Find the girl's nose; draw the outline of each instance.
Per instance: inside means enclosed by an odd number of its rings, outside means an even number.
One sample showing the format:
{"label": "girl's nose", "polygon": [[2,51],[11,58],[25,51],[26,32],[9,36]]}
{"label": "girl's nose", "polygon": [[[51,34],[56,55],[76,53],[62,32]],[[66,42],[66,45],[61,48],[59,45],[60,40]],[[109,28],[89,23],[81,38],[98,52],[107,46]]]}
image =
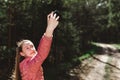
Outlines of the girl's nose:
{"label": "girl's nose", "polygon": [[33,50],[32,49],[32,53],[35,53],[37,51]]}

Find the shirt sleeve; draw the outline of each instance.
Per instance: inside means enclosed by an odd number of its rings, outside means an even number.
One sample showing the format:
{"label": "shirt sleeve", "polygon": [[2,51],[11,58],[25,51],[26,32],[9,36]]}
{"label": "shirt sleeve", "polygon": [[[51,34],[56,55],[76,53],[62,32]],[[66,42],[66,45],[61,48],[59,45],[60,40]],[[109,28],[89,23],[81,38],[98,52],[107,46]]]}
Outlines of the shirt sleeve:
{"label": "shirt sleeve", "polygon": [[52,41],[52,37],[48,37],[44,35],[43,35],[39,43],[37,51],[39,53],[27,64],[29,64],[29,68],[30,66],[32,71],[37,71],[38,68],[39,70],[39,68],[47,57],[50,51]]}
{"label": "shirt sleeve", "polygon": [[42,64],[43,62],[47,57],[50,51],[52,41],[52,37],[48,37],[44,35],[40,41],[37,51],[38,52],[37,56],[41,58],[39,58],[41,62]]}

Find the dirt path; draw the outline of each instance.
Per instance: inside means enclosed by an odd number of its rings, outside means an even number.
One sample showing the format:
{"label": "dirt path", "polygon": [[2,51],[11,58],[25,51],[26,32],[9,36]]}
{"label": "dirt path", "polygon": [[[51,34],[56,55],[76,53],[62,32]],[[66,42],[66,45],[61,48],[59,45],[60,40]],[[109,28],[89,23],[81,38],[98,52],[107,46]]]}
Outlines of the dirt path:
{"label": "dirt path", "polygon": [[[118,56],[114,57],[112,57],[111,64],[115,65],[115,67],[113,67],[109,66],[109,80],[120,80],[120,58],[117,58]],[[118,54],[119,56],[120,54],[120,53]]]}
{"label": "dirt path", "polygon": [[[95,54],[93,55],[89,58],[83,61],[82,60],[82,65],[78,67],[73,69],[74,70],[72,74],[77,73],[76,76],[77,77],[79,77],[79,79],[74,79],[77,80],[120,80],[120,53],[119,53],[115,50],[118,50],[114,47],[110,45],[106,44],[97,44],[98,46],[102,46],[103,48],[103,50],[105,50],[103,54]],[[71,80],[75,80],[73,79],[71,78]],[[107,55],[106,53],[107,51]]]}
{"label": "dirt path", "polygon": [[[79,68],[72,69],[75,70],[71,72],[74,72],[71,74],[74,74],[75,73],[77,77],[78,77],[80,78],[76,80],[120,80],[120,58],[112,57],[114,56],[104,55],[94,55],[95,58],[90,58],[82,62],[82,66],[79,66]],[[72,77],[71,80],[73,80]]]}
{"label": "dirt path", "polygon": [[[89,76],[85,77],[85,80],[103,80],[104,78],[105,73],[106,75],[105,70],[105,66],[107,65],[103,63],[96,60],[92,60],[94,61],[89,64],[93,64],[94,68],[92,69],[91,70],[88,75]],[[107,55],[100,55],[98,56],[97,57],[97,58],[105,62],[107,62],[109,58]]]}

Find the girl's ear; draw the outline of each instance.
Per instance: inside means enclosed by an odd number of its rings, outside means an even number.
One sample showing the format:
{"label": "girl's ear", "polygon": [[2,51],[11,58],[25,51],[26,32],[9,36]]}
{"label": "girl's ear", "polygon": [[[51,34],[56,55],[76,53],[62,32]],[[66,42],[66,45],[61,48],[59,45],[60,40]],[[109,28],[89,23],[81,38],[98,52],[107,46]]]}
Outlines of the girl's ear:
{"label": "girl's ear", "polygon": [[24,56],[26,55],[22,52],[20,52],[21,57],[22,56]]}

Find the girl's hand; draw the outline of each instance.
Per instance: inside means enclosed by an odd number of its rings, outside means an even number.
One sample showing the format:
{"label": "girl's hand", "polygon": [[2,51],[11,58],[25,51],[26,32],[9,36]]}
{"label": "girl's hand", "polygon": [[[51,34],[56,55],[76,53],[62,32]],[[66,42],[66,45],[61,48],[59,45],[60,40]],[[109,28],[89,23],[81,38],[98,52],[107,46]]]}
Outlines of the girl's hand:
{"label": "girl's hand", "polygon": [[52,11],[47,17],[47,26],[45,34],[47,36],[52,36],[53,33],[59,22],[59,20],[58,22],[59,16],[56,16],[56,13],[55,15]]}

